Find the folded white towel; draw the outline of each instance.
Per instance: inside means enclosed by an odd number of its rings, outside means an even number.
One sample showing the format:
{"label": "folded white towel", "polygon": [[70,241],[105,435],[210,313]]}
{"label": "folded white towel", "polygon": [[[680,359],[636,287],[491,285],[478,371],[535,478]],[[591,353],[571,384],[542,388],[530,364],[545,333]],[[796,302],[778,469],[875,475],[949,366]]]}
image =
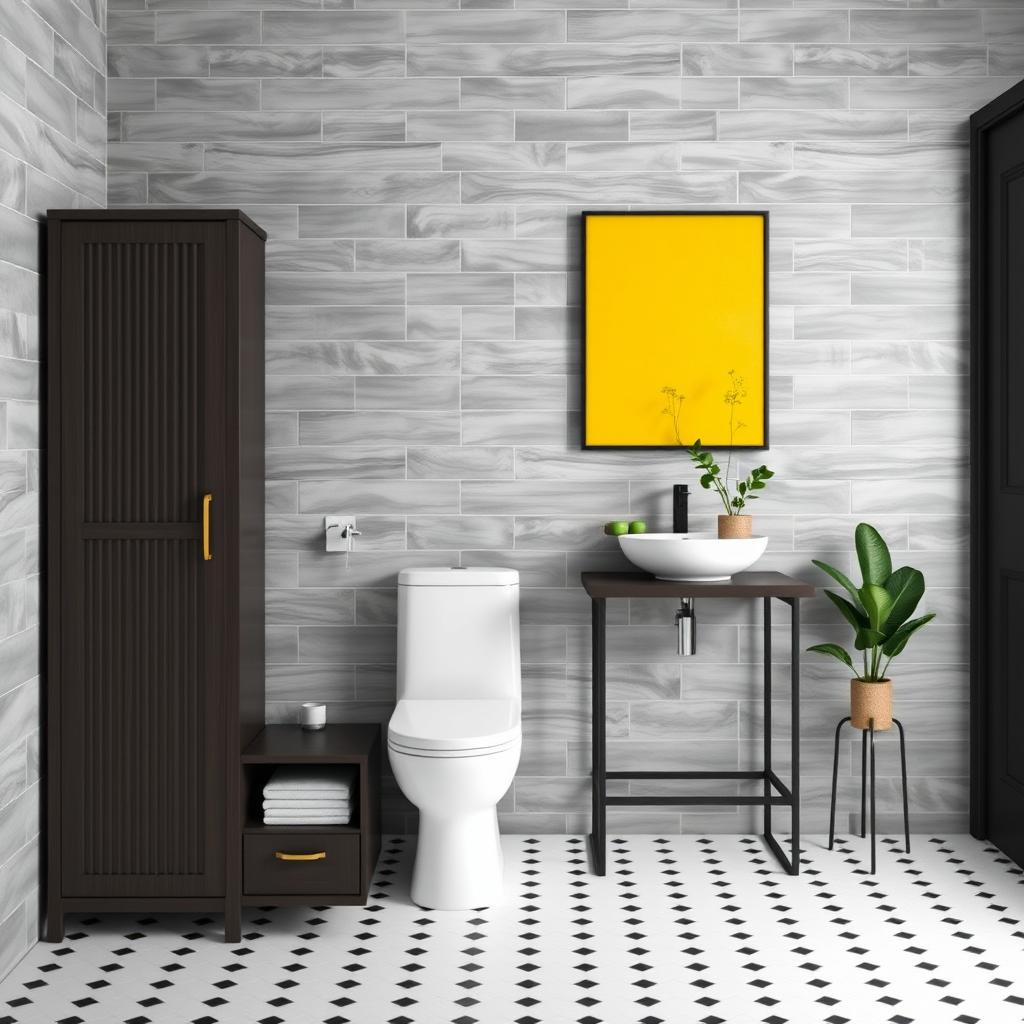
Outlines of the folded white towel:
{"label": "folded white towel", "polygon": [[291,803],[303,804],[329,802],[334,803],[341,802],[348,803],[352,799],[351,795],[339,792],[308,790],[289,791],[264,792],[263,800],[287,801]]}
{"label": "folded white towel", "polygon": [[356,770],[354,766],[320,766],[287,765],[277,767],[264,787],[264,796],[288,794],[298,791],[312,791],[336,794],[336,798],[344,798],[353,790],[356,777]]}
{"label": "folded white towel", "polygon": [[265,810],[264,817],[269,816],[288,818],[292,819],[305,818],[347,816],[351,816],[351,809],[304,809],[275,808]]}
{"label": "folded white towel", "polygon": [[318,825],[349,824],[351,814],[329,814],[316,816],[312,815],[289,816],[274,812],[268,812],[264,817],[264,825]]}
{"label": "folded white towel", "polygon": [[330,811],[351,811],[352,807],[350,800],[294,800],[287,798],[282,797],[278,798],[264,798],[263,803],[263,810]]}

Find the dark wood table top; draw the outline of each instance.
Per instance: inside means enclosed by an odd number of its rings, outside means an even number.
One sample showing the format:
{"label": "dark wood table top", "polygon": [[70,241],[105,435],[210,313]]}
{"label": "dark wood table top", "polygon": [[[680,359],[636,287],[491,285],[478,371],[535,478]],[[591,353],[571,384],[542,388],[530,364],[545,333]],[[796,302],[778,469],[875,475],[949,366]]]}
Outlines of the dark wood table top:
{"label": "dark wood table top", "polygon": [[661,580],[644,572],[582,572],[581,579],[583,587],[592,598],[670,597],[743,598],[802,598],[815,596],[816,588],[811,584],[779,572],[770,571],[758,572],[754,571],[735,574],[731,579],[714,582],[676,581]]}
{"label": "dark wood table top", "polygon": [[328,724],[323,730],[306,731],[297,725],[268,725],[259,733],[242,753],[242,763],[352,763],[366,758],[380,737],[381,727],[375,724]]}

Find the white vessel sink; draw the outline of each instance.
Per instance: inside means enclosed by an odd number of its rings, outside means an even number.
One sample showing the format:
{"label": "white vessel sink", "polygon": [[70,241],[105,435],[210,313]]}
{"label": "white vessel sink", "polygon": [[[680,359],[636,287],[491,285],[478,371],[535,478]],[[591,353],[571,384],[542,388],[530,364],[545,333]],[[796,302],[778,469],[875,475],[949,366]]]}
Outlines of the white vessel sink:
{"label": "white vessel sink", "polygon": [[729,579],[734,574],[750,568],[764,553],[768,540],[766,535],[740,539],[720,539],[713,533],[649,533],[623,535],[618,538],[623,553],[635,566],[664,580],[709,582]]}

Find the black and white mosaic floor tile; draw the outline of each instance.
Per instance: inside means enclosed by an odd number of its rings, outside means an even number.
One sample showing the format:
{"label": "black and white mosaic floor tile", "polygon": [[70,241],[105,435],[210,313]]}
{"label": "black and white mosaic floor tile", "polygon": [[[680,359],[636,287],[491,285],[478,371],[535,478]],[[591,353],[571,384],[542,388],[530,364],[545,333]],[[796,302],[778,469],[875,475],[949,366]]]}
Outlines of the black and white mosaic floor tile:
{"label": "black and white mosaic floor tile", "polygon": [[220,920],[206,917],[126,915],[71,919],[64,945],[38,944],[0,987],[0,1024],[165,1024],[726,1024],[999,1024],[1024,1021],[1024,875],[993,848],[965,837],[915,837],[911,857],[894,838],[882,840],[877,875],[865,873],[865,842],[843,838],[830,853],[818,837],[806,841],[804,872],[796,879],[783,874],[759,838],[740,836],[616,837],[609,842],[608,877],[590,875],[585,840],[577,836],[506,837],[507,900],[504,906],[466,913],[424,911],[409,902],[408,879],[415,839],[399,836],[386,842],[368,906],[355,908],[283,908],[250,911],[238,946],[220,943]]}

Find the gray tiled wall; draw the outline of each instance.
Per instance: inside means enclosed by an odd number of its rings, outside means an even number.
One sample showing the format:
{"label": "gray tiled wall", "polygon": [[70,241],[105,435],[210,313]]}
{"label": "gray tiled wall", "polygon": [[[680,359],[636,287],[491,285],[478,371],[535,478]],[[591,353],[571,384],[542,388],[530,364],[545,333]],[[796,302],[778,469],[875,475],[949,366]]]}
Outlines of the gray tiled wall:
{"label": "gray tiled wall", "polygon": [[[1024,75],[1024,6],[1015,0],[518,0],[354,0],[166,0],[111,0],[109,204],[240,204],[269,230],[268,389],[269,719],[292,721],[299,700],[327,699],[332,720],[385,721],[394,699],[395,572],[408,564],[506,564],[521,570],[526,741],[519,777],[501,806],[507,830],[577,831],[586,827],[588,608],[577,583],[580,570],[625,565],[599,524],[615,516],[668,525],[670,484],[694,479],[681,455],[578,451],[578,211],[582,206],[767,207],[772,211],[772,482],[757,519],[772,539],[765,566],[809,576],[812,555],[849,566],[851,529],[861,517],[879,524],[900,559],[923,567],[940,621],[912,645],[897,674],[898,709],[910,733],[911,799],[917,828],[963,828],[967,801],[966,568],[966,116]],[[612,765],[737,768],[758,755],[758,616],[746,607],[702,604],[699,657],[679,664],[668,603],[638,601],[611,608],[609,723]],[[834,665],[807,659],[802,709],[808,826],[824,827],[833,725],[844,711],[846,681]],[[615,812],[617,830],[745,830],[747,813]],[[322,552],[321,515],[354,512],[363,531],[351,566]],[[786,765],[787,624],[781,612],[776,635],[779,759]],[[843,637],[830,608],[818,601],[806,609],[806,642]],[[883,743],[883,809],[897,810],[892,745]],[[854,750],[843,745],[843,800],[855,804]],[[710,527],[715,505],[701,492],[693,502],[694,527]],[[391,792],[388,828],[412,826],[405,804]]]}
{"label": "gray tiled wall", "polygon": [[105,205],[105,128],[104,0],[1,0],[0,5],[0,978],[36,939],[38,929],[40,768],[39,505],[40,447],[39,412],[39,219],[48,207]]}

